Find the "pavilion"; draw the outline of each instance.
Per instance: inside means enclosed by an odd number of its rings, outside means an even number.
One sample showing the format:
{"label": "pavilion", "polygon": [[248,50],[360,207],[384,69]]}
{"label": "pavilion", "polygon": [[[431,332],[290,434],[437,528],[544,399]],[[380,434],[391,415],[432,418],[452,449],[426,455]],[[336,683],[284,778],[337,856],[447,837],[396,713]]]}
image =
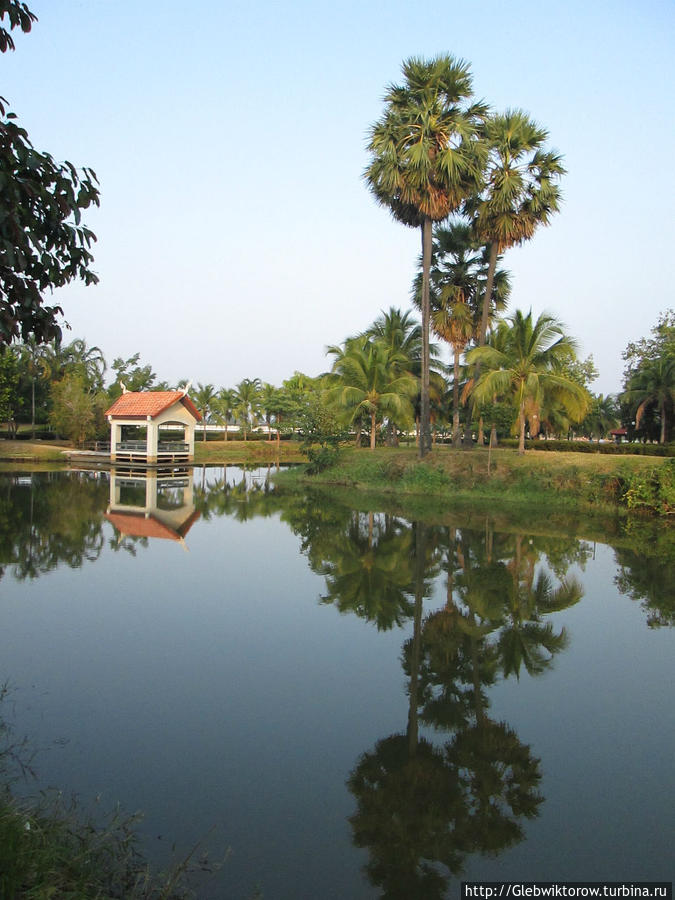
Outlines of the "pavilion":
{"label": "pavilion", "polygon": [[126,463],[151,466],[182,464],[194,461],[194,435],[195,425],[202,417],[185,390],[132,392],[123,387],[123,393],[105,412],[111,428],[110,447],[110,458],[113,463]]}

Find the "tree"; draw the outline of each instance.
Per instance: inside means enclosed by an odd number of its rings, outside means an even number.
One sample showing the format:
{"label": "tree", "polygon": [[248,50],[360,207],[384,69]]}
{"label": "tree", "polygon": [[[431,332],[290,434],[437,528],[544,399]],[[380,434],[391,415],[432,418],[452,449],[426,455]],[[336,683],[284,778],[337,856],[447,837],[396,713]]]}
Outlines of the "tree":
{"label": "tree", "polygon": [[599,439],[604,437],[611,429],[616,427],[620,420],[618,404],[614,395],[592,395],[590,408],[581,425],[582,432],[593,438]]}
{"label": "tree", "polygon": [[217,397],[213,384],[202,385],[200,382],[193,394],[193,400],[202,416],[203,428],[203,440],[206,441],[206,427],[207,421],[217,403]]}
{"label": "tree", "polygon": [[[409,312],[404,313],[398,308],[391,307],[388,311],[381,314],[361,337],[370,337],[381,340],[393,350],[403,354],[406,360],[401,362],[401,369],[413,375],[421,386],[423,345],[422,328]],[[429,344],[429,372],[430,382],[429,386],[430,406],[433,400],[439,401],[445,389],[444,379],[439,370],[439,352],[436,344]],[[396,443],[396,424],[390,416],[391,442]],[[417,416],[420,405],[420,387],[415,400],[415,411]]]}
{"label": "tree", "polygon": [[140,352],[125,360],[120,357],[116,358],[111,365],[116,374],[116,378],[109,390],[110,398],[114,401],[122,392],[122,383],[128,392],[149,391],[154,385],[157,377],[150,364],[143,366],[139,366]]}
{"label": "tree", "polygon": [[408,358],[400,351],[393,350],[381,340],[366,339],[349,339],[343,347],[330,347],[327,351],[336,357],[332,368],[331,387],[328,392],[329,400],[348,412],[351,422],[365,413],[370,417],[370,450],[375,448],[377,422],[388,413],[399,419],[407,419],[412,423],[413,411],[411,400],[417,393],[417,380],[403,368]]}
{"label": "tree", "polygon": [[8,422],[8,430],[11,431],[16,412],[16,408],[18,396],[18,387],[20,375],[17,356],[11,349],[0,347],[0,421]]}
{"label": "tree", "polygon": [[257,378],[253,379],[245,378],[236,386],[237,398],[237,403],[236,412],[243,430],[245,439],[257,412],[257,405],[261,384],[260,379]]}
{"label": "tree", "polygon": [[669,432],[669,420],[672,415],[675,404],[675,353],[652,359],[646,359],[630,378],[628,390],[624,392],[623,397],[635,412],[635,429],[639,430],[643,416],[648,409],[652,408],[659,412],[660,428],[659,444],[665,443]]}
{"label": "tree", "polygon": [[631,416],[635,416],[635,429],[640,429],[645,418],[656,414],[659,426],[659,441],[664,444],[668,438],[669,426],[675,408],[675,313],[671,309],[660,315],[658,323],[652,330],[652,338],[629,344],[623,356],[627,363],[624,375],[624,392],[620,398],[627,406]]}
{"label": "tree", "polygon": [[[70,162],[57,163],[49,153],[37,151],[4,98],[0,100],[0,344],[8,344],[19,338],[25,341],[32,336],[38,344],[62,338],[58,319],[62,314],[61,306],[45,306],[44,293],[79,279],[89,286],[99,280],[90,267],[94,259],[89,249],[97,237],[82,223],[81,211],[99,203],[98,182],[94,171],[86,167],[79,170]],[[0,20],[8,18],[10,31],[18,26],[26,33],[37,19],[25,5],[14,0],[4,0],[0,5]],[[0,51],[14,50],[14,43],[7,29],[0,27]]]}
{"label": "tree", "polygon": [[236,390],[223,388],[217,394],[215,400],[212,401],[212,409],[224,424],[224,440],[227,441],[228,435],[228,423],[232,415],[236,405],[237,399]]}
{"label": "tree", "polygon": [[519,453],[524,454],[526,414],[529,405],[530,413],[537,412],[545,395],[559,401],[569,414],[581,420],[588,407],[589,398],[586,390],[567,376],[559,373],[559,367],[575,354],[576,346],[574,340],[565,334],[563,324],[544,312],[533,322],[531,311],[526,315],[518,310],[505,322],[499,323],[503,333],[503,349],[487,345],[475,348],[467,355],[469,364],[479,364],[485,370],[473,388],[474,396],[479,403],[501,396],[510,396],[518,413]]}
{"label": "tree", "polygon": [[378,202],[388,207],[395,219],[410,227],[421,228],[423,261],[422,296],[422,361],[420,458],[431,449],[429,390],[429,327],[430,323],[429,282],[431,261],[432,223],[442,220],[459,207],[479,183],[483,160],[482,145],[478,138],[478,126],[488,111],[483,104],[467,105],[472,93],[469,65],[448,55],[441,55],[429,61],[413,57],[403,62],[404,85],[390,85],[385,97],[385,111],[381,119],[371,128],[368,146],[372,159],[364,174],[367,184]]}
{"label": "tree", "polygon": [[480,241],[489,246],[489,262],[483,302],[478,345],[483,346],[486,341],[491,296],[498,255],[507,249],[530,239],[539,225],[548,223],[551,215],[558,210],[560,200],[559,179],[565,172],[559,154],[541,149],[548,138],[548,132],[539,126],[521,110],[510,110],[502,114],[492,114],[484,120],[483,133],[488,149],[487,163],[484,170],[482,190],[468,198],[464,209],[472,219],[475,232]]}
{"label": "tree", "polygon": [[[459,426],[459,396],[460,358],[466,347],[478,332],[484,291],[483,286],[488,266],[486,248],[478,244],[470,224],[457,220],[446,226],[440,225],[435,228],[432,255],[430,304],[432,330],[451,345],[453,362],[453,445],[458,446],[460,441]],[[510,275],[504,270],[498,269],[492,281],[490,313],[504,311],[510,292]],[[417,276],[413,289],[416,302],[420,302],[421,288],[421,277]]]}
{"label": "tree", "polygon": [[62,436],[80,446],[103,428],[103,410],[107,402],[106,398],[90,393],[81,375],[69,374],[52,386],[52,409],[49,416],[50,425]]}

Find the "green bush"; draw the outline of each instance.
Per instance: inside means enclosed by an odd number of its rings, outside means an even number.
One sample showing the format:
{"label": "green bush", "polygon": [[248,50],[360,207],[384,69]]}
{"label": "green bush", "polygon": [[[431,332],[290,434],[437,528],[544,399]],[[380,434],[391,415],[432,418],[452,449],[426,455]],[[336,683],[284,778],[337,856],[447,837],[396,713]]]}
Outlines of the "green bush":
{"label": "green bush", "polygon": [[[585,453],[593,453],[607,455],[637,455],[659,457],[675,457],[675,445],[671,443],[663,445],[657,444],[628,443],[618,444],[611,442],[602,443],[594,442],[559,440],[525,440],[525,450],[554,451]],[[518,439],[506,438],[499,441],[499,446],[503,448],[518,448]]]}
{"label": "green bush", "polygon": [[658,513],[660,515],[675,515],[675,459],[670,459],[660,467],[632,473],[627,480],[627,487],[622,498],[630,510],[645,510]]}

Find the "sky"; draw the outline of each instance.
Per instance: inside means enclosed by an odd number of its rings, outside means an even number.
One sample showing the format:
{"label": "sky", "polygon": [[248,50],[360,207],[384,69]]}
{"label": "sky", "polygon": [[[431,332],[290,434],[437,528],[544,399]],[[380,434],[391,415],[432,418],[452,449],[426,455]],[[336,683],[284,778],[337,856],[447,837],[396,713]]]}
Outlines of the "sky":
{"label": "sky", "polygon": [[420,249],[419,232],[400,225],[372,199],[363,181],[368,127],[381,116],[386,85],[399,80],[402,60],[447,53],[470,62],[475,95],[499,111],[520,107],[549,131],[549,146],[565,157],[562,211],[525,246],[508,251],[502,263],[514,280],[510,308],[555,314],[578,340],[582,357],[592,354],[601,375],[591,389],[607,394],[621,389],[624,349],[629,341],[648,335],[662,311],[674,306],[675,140],[675,4],[670,0],[544,3],[539,0],[387,0],[303,0],[289,3],[212,0],[27,0],[38,21],[29,35],[14,33],[17,51],[2,55],[0,91],[39,150],[95,170],[100,181],[101,206],[84,217],[99,239],[94,249],[98,286],[70,285],[54,293],[71,328],[64,340],[80,337],[102,349],[108,362],[138,353],[162,380],[174,383],[183,378],[224,388],[254,377],[278,385],[297,370],[315,376],[330,367],[324,349],[361,330],[391,306],[410,309],[410,288]]}

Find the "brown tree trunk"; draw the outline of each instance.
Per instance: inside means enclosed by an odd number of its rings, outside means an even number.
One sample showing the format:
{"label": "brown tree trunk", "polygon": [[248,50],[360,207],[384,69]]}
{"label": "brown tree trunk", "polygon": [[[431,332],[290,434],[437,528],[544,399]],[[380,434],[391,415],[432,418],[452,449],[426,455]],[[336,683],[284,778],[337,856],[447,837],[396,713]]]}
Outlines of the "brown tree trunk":
{"label": "brown tree trunk", "polygon": [[430,279],[432,236],[432,220],[425,216],[422,226],[423,273],[422,282],[422,355],[421,414],[421,430],[419,446],[419,456],[421,460],[431,450],[429,383],[429,344],[430,322]]}

